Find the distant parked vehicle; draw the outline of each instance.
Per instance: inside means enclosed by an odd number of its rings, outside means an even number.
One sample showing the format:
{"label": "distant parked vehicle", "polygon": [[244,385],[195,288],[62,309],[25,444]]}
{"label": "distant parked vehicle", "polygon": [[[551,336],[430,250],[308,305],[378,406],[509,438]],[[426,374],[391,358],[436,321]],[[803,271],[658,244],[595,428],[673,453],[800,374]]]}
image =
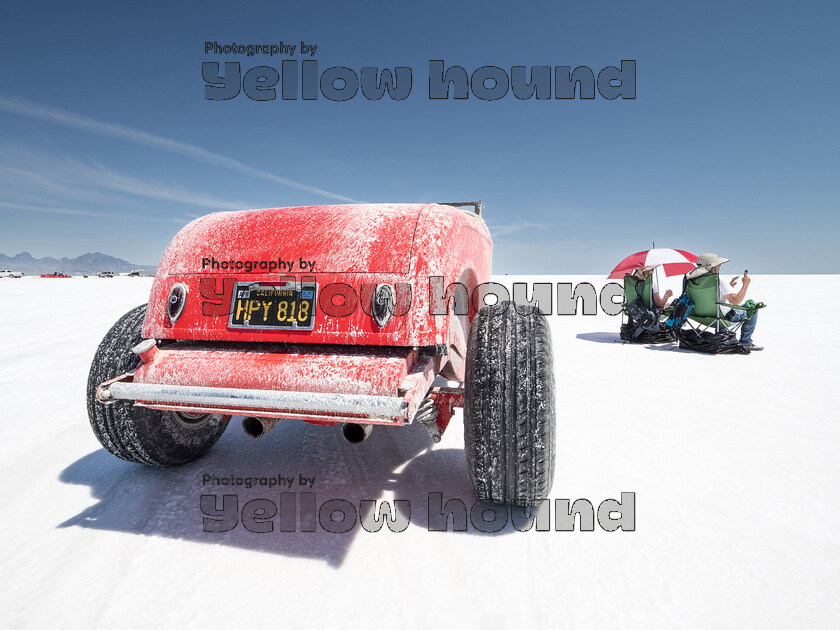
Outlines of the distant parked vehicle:
{"label": "distant parked vehicle", "polygon": [[97,273],[97,277],[102,278],[113,278],[115,274],[113,273],[115,272],[108,271],[105,271]]}
{"label": "distant parked vehicle", "polygon": [[17,272],[9,270],[0,270],[0,277],[20,278],[24,275],[23,272]]}
{"label": "distant parked vehicle", "polygon": [[147,270],[140,269],[136,269],[127,274],[130,277],[155,277],[155,272]]}
{"label": "distant parked vehicle", "polygon": [[69,278],[72,276],[56,271],[58,272],[54,272],[51,274],[41,274],[42,279],[43,278]]}

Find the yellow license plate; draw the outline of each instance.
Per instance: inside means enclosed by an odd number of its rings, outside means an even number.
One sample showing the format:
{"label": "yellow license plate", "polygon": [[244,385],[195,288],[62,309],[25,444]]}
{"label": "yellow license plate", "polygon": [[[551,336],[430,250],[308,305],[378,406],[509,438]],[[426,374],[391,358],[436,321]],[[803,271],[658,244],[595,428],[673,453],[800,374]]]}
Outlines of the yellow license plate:
{"label": "yellow license plate", "polygon": [[229,326],[234,328],[311,330],[314,326],[317,286],[315,282],[305,282],[286,281],[275,283],[237,283],[233,297]]}

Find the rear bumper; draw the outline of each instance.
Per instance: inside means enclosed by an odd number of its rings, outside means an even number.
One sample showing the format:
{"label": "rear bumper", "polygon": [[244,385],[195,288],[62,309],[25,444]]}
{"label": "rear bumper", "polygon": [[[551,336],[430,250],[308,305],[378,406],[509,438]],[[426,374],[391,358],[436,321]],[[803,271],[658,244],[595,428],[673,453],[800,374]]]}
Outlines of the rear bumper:
{"label": "rear bumper", "polygon": [[326,394],[246,389],[234,389],[137,383],[119,379],[100,389],[100,400],[132,400],[146,407],[208,413],[215,412],[230,415],[251,415],[287,417],[291,414],[327,419],[342,414],[355,419],[362,418],[390,423],[406,421],[409,404],[406,400],[396,397],[351,395],[347,394]]}
{"label": "rear bumper", "polygon": [[431,387],[441,358],[406,348],[364,348],[275,344],[203,345],[177,342],[160,349],[146,341],[136,349],[142,361],[134,371],[102,383],[97,390],[97,399],[106,404],[126,399],[144,407],[185,412],[301,419],[318,423],[359,422],[375,424],[409,424]]}

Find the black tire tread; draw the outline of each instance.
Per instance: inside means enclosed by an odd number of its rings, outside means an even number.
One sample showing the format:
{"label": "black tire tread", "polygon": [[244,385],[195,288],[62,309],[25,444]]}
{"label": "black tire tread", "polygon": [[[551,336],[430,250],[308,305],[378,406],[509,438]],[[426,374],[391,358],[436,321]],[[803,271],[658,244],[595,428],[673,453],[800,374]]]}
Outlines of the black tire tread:
{"label": "black tire tread", "polygon": [[506,303],[483,307],[476,316],[471,326],[467,357],[465,392],[465,449],[469,476],[478,499],[502,503],[533,505],[548,495],[553,481],[555,454],[555,410],[552,348],[549,326],[543,314],[537,308]]}
{"label": "black tire tread", "polygon": [[96,390],[101,383],[132,370],[139,364],[139,357],[130,350],[143,339],[141,330],[147,306],[142,305],[133,309],[117,321],[100,343],[92,362],[87,385],[87,409],[92,430],[102,446],[112,454],[126,461],[156,466],[167,466],[183,464],[202,455],[219,440],[230,419],[215,417],[200,426],[188,427],[179,422],[172,413],[135,406],[130,401],[118,401],[105,406],[96,399]]}

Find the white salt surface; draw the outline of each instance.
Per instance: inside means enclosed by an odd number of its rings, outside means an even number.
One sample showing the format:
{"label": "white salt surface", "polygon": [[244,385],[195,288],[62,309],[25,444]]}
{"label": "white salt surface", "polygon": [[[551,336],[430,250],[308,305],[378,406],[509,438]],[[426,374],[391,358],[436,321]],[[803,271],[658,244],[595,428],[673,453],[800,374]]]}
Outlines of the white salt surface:
{"label": "white salt surface", "polygon": [[[152,279],[0,279],[0,503],[4,512],[0,546],[0,625],[10,628],[181,627],[390,627],[727,628],[835,628],[840,614],[840,494],[837,324],[840,314],[840,276],[755,276],[750,295],[770,304],[760,315],[755,338],[767,350],[747,356],[705,356],[676,350],[616,343],[620,317],[551,316],[556,363],[558,459],[551,499],[588,499],[594,504],[634,492],[636,531],[517,531],[509,524],[499,533],[429,531],[428,493],[474,503],[464,464],[460,411],[439,445],[433,447],[421,425],[399,429],[377,428],[361,447],[344,443],[337,430],[288,421],[260,441],[245,437],[236,417],[219,443],[202,459],[177,469],[153,469],[120,461],[101,448],[88,426],[84,393],[89,365],[101,337],[119,316],[147,299]],[[240,507],[252,498],[280,502],[280,493],[315,491],[319,506],[329,499],[410,500],[412,521],[404,532],[352,530],[344,535],[325,531],[253,533],[241,526],[218,535],[202,531],[201,494],[237,494]],[[202,486],[203,475],[294,478],[292,488]],[[526,282],[606,282],[602,277],[530,277]],[[314,478],[314,489],[299,487],[300,477]]]}

